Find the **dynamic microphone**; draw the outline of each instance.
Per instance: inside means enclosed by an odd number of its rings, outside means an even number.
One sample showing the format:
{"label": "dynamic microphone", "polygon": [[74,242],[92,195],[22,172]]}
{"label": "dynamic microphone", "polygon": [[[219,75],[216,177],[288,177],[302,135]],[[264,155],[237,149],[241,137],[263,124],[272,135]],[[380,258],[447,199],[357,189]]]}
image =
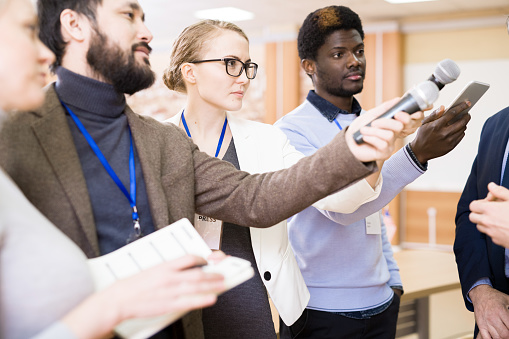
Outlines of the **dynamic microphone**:
{"label": "dynamic microphone", "polygon": [[449,59],[444,59],[438,63],[433,74],[427,79],[432,82],[437,86],[440,91],[445,85],[455,81],[459,76],[461,71],[459,67],[453,60]]}
{"label": "dynamic microphone", "polygon": [[[389,110],[375,119],[386,118],[393,118],[396,113],[400,111],[406,112],[410,114],[426,109],[434,102],[435,102],[439,95],[439,90],[436,84],[428,80],[419,84],[410,90],[393,106]],[[363,137],[360,131],[356,131],[353,136],[353,137],[357,144],[360,144],[364,142]],[[371,126],[371,121],[370,123],[365,126]]]}

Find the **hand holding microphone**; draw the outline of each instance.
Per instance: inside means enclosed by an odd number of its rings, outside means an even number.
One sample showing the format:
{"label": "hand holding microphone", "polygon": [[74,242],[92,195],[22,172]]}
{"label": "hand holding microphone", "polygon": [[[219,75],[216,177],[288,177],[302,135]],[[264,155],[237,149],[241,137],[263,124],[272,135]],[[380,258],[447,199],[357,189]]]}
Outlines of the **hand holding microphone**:
{"label": "hand holding microphone", "polygon": [[[430,106],[438,98],[439,90],[437,84],[428,80],[419,84],[408,92],[394,105],[384,113],[375,119],[386,118],[393,118],[396,113],[400,111],[406,112],[410,114],[424,110]],[[363,137],[359,130],[354,133],[353,137],[357,144],[360,144],[364,142]],[[369,124],[365,126],[371,126],[371,122]]]}
{"label": "hand holding microphone", "polygon": [[[395,113],[394,119],[375,119],[380,115],[396,103],[400,99],[396,98],[372,109],[355,119],[345,131],[345,136],[346,142],[350,150],[357,159],[364,162],[384,160],[388,159],[393,153],[395,146],[395,142],[403,129],[410,123],[411,119],[410,114],[400,111]],[[373,125],[362,129],[363,133],[364,143],[358,144],[354,139],[353,134],[369,122],[373,122]]]}

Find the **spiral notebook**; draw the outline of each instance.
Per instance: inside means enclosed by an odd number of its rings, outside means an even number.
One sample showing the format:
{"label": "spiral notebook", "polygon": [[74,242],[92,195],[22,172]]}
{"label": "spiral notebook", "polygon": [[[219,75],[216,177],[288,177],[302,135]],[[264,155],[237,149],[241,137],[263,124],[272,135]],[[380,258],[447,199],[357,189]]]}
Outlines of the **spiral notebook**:
{"label": "spiral notebook", "polygon": [[[97,290],[103,289],[120,279],[126,278],[163,262],[172,260],[187,254],[191,254],[207,258],[211,251],[205,242],[199,235],[188,219],[182,219],[170,225],[148,235],[115,251],[100,257],[88,260],[89,265]],[[186,312],[176,312],[152,318],[145,318],[126,320],[116,327],[115,332],[123,338],[138,339],[149,337],[183,316]],[[218,263],[214,264],[210,263],[202,268],[206,271],[219,273],[224,276],[227,290],[232,288],[249,279],[254,275],[254,271],[249,261],[235,257],[228,257]]]}

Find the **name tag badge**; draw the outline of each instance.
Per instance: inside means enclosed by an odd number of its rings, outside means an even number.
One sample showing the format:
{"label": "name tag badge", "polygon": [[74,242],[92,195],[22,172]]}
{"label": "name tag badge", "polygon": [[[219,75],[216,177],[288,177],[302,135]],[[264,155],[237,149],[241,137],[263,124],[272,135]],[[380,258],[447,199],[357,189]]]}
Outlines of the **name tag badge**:
{"label": "name tag badge", "polygon": [[381,224],[380,213],[378,212],[369,216],[365,218],[366,226],[366,234],[373,234],[371,235],[381,234]]}
{"label": "name tag badge", "polygon": [[222,231],[222,226],[223,222],[220,220],[201,215],[195,214],[194,225],[197,231],[200,235],[205,241],[209,248],[215,250],[219,250],[221,245]]}

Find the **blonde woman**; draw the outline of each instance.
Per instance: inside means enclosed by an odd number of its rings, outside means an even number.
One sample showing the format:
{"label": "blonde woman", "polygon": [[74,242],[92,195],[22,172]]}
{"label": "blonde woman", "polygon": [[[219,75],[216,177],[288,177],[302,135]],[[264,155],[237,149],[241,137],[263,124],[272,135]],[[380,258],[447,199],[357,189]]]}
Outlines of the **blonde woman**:
{"label": "blonde woman", "polygon": [[[239,169],[254,173],[274,171],[291,166],[304,156],[290,145],[285,135],[273,126],[238,118],[229,112],[240,110],[251,80],[256,77],[258,65],[250,59],[248,38],[240,28],[232,23],[210,20],[205,20],[186,28],[174,43],[169,67],[165,71],[163,79],[169,89],[187,94],[187,101],[184,109],[168,121],[182,127],[203,152],[230,162]],[[272,299],[283,322],[290,326],[299,318],[309,299],[309,295],[288,240],[286,221],[265,229],[248,228],[197,215],[194,224],[204,235],[212,238],[211,244],[229,254],[250,260],[257,273],[251,280],[219,297],[216,305],[203,311],[205,338],[275,338],[276,334],[273,326],[268,298]],[[345,212],[353,211],[361,204],[377,197],[381,186],[381,179],[377,173],[346,190],[324,199],[315,205],[319,208]],[[211,235],[210,229],[215,229],[216,235]]]}
{"label": "blonde woman", "polygon": [[[0,171],[0,338],[102,338],[111,335],[116,325],[129,318],[155,316],[178,310],[186,311],[213,304],[216,299],[215,294],[224,290],[222,276],[215,274],[204,274],[200,269],[186,270],[187,268],[206,263],[202,258],[189,256],[161,265],[113,285],[102,292],[94,293],[94,287],[84,253],[35,208],[30,203],[1,168]],[[54,60],[54,56],[38,39],[37,16],[30,0],[0,0],[0,59],[0,117],[8,111],[35,109],[43,103],[44,95],[42,90],[48,65]]]}

